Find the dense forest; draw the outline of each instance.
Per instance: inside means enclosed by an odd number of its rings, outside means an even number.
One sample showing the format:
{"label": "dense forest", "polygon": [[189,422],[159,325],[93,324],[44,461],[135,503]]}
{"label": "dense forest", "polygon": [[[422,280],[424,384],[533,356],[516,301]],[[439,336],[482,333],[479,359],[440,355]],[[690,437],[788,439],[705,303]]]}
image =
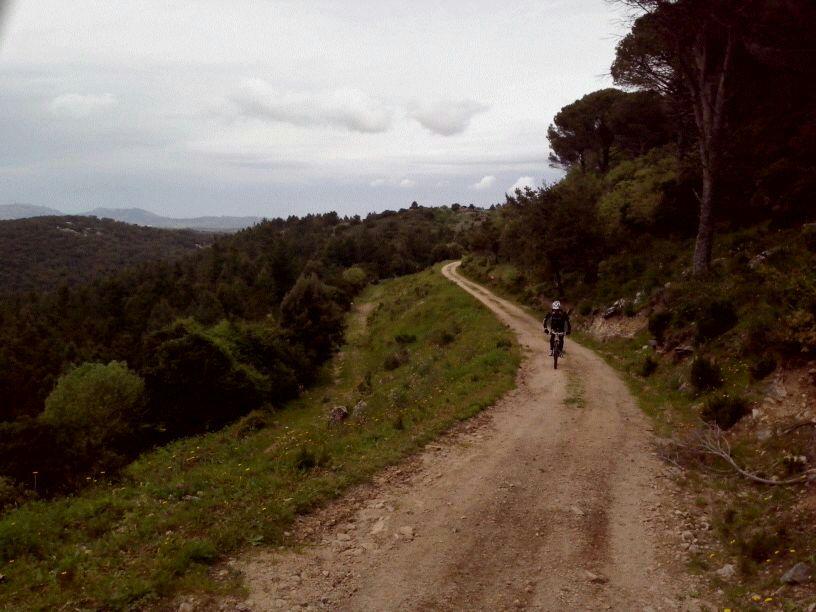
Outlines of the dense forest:
{"label": "dense forest", "polygon": [[343,316],[355,294],[370,281],[421,270],[435,262],[460,255],[455,233],[469,226],[476,211],[422,208],[415,204],[409,209],[344,219],[333,213],[267,221],[234,235],[221,237],[209,248],[177,260],[148,263],[74,287],[62,286],[54,292],[17,294],[0,304],[0,475],[31,487],[35,471],[39,492],[63,491],[82,483],[88,473],[112,472],[145,448],[180,436],[217,428],[262,405],[276,406],[298,394],[312,379],[341,337]]}
{"label": "dense forest", "polygon": [[212,244],[214,238],[213,234],[184,230],[162,230],[91,217],[69,216],[44,216],[17,220],[0,221],[0,258],[5,264],[0,270],[0,293],[11,293],[54,290],[63,285],[73,286],[113,273],[133,265],[153,261],[175,259]]}

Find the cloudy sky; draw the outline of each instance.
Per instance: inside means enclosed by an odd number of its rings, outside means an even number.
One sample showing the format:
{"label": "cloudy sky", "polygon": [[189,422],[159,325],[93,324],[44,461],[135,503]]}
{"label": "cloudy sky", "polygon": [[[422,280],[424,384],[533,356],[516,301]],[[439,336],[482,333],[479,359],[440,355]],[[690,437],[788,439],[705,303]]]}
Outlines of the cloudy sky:
{"label": "cloudy sky", "polygon": [[589,91],[609,85],[608,68],[624,25],[606,0],[302,0],[2,0],[0,13],[0,203],[25,202],[75,212],[97,207],[140,207],[173,217],[209,214],[281,216],[331,210],[352,214],[407,206],[413,199],[429,205],[455,202],[483,204],[497,203],[512,186],[555,179],[559,174],[547,166],[546,129],[558,109]]}

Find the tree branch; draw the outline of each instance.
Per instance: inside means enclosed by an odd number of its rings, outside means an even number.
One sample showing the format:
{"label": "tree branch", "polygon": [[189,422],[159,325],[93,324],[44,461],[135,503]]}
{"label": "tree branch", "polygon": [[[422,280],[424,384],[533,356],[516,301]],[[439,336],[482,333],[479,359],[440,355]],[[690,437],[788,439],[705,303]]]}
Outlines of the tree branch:
{"label": "tree branch", "polygon": [[[692,444],[673,443],[679,448],[721,459],[734,471],[739,475],[753,482],[771,486],[787,486],[816,481],[816,469],[811,469],[806,471],[798,477],[782,480],[765,478],[747,470],[739,465],[732,456],[730,445],[718,425],[705,424],[703,429],[697,433]],[[676,465],[677,461],[671,461]]]}

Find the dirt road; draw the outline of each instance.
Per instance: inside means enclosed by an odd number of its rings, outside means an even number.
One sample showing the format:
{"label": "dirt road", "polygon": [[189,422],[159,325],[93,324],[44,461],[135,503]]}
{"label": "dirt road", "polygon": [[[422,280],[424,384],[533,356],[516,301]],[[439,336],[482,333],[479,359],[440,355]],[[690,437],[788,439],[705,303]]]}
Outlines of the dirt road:
{"label": "dirt road", "polygon": [[516,389],[491,408],[421,454],[383,474],[374,484],[359,488],[321,512],[303,519],[298,527],[308,542],[299,553],[258,553],[239,561],[251,593],[246,603],[254,610],[297,609],[366,610],[696,610],[700,604],[686,597],[691,587],[670,560],[677,543],[666,539],[666,525],[671,523],[672,502],[659,484],[664,470],[653,454],[648,425],[625,386],[612,369],[590,351],[571,342],[560,370],[554,371],[540,323],[519,308],[466,279],[450,263],[442,273],[485,304],[516,333],[526,352]]}

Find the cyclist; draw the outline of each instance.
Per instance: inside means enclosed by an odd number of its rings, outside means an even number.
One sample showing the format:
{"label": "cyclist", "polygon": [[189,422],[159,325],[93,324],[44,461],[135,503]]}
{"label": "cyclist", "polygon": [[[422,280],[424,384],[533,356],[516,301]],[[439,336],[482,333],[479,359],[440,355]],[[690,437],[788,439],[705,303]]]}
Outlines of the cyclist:
{"label": "cyclist", "polygon": [[555,300],[552,304],[552,309],[545,317],[543,323],[545,334],[550,334],[550,351],[549,355],[553,356],[555,341],[555,335],[549,332],[555,332],[564,333],[568,336],[571,332],[571,326],[568,313],[562,309],[560,301]]}

